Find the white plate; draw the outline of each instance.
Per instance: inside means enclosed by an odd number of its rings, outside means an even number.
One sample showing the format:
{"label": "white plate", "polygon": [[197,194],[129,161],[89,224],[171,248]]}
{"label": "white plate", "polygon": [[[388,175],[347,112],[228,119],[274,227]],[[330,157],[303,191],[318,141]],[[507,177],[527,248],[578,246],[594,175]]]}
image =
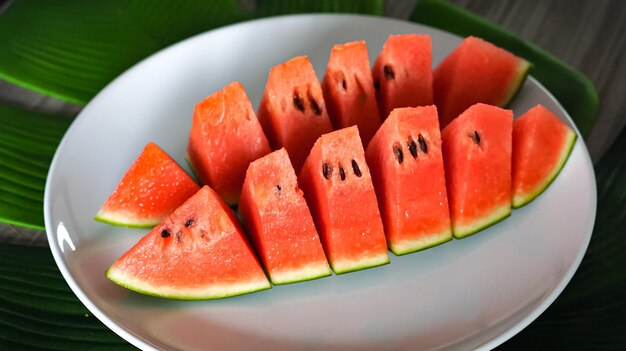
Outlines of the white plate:
{"label": "white plate", "polygon": [[[467,349],[496,347],[530,323],[553,302],[577,269],[590,239],[596,211],[596,189],[592,165],[581,136],[561,174],[542,196],[499,224],[476,235],[421,252],[392,259],[391,265],[319,280],[277,287],[258,293],[215,301],[188,302],[172,301],[140,295],[117,286],[105,278],[104,270],[143,235],[147,230],[125,229],[94,222],[93,216],[147,141],[155,141],[184,166],[184,157],[194,104],[234,80],[242,81],[256,107],[259,102],[270,67],[297,55],[308,54],[321,78],[332,45],[365,38],[372,63],[389,34],[415,32],[433,36],[433,60],[435,65],[460,42],[459,38],[431,28],[393,19],[343,15],[305,15],[273,18],[239,24],[201,34],[155,54],[121,75],[88,104],[66,134],[51,165],[45,193],[45,222],[52,253],[64,277],[81,301],[106,325],[134,345],[145,349],[260,350],[291,349],[370,350]],[[565,111],[538,82],[530,77],[511,107],[518,114],[540,102],[573,126]]]}

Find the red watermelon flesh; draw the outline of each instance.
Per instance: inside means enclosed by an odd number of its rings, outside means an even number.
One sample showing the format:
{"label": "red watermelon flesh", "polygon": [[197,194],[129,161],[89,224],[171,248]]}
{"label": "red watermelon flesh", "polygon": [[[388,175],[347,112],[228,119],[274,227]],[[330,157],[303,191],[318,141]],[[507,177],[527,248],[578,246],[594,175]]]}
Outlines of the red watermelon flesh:
{"label": "red watermelon flesh", "polygon": [[374,64],[372,72],[373,74],[380,113],[383,121],[395,107],[411,107],[433,104],[432,69],[432,44],[430,35],[412,34],[402,34],[398,35],[390,35]]}
{"label": "red watermelon flesh", "polygon": [[94,218],[99,221],[111,224],[132,227],[151,227],[157,224],[196,192],[200,188],[179,165],[156,144],[149,142],[138,157],[131,165],[113,192],[104,203]]}
{"label": "red watermelon flesh", "polygon": [[312,65],[307,56],[299,56],[271,68],[265,90],[259,108],[258,115],[261,123],[271,145],[274,150],[284,147],[287,151],[296,172],[300,170],[306,158],[311,147],[319,136],[332,130],[321,87]]}
{"label": "red watermelon flesh", "polygon": [[516,119],[513,123],[512,204],[514,208],[518,208],[530,202],[542,193],[556,177],[566,162],[577,138],[577,134],[554,114],[541,105],[537,105]]}
{"label": "red watermelon flesh", "polygon": [[168,298],[189,300],[222,298],[270,288],[271,286],[236,220],[231,210],[212,189],[206,185],[146,235],[107,270],[106,276],[115,283],[141,293]]}
{"label": "red watermelon flesh", "polygon": [[299,182],[311,211],[326,254],[333,270],[339,274],[389,263],[383,227],[372,182],[357,127],[353,126],[320,136],[314,145],[299,176]]}
{"label": "red watermelon flesh", "polygon": [[334,128],[339,129],[354,125],[358,126],[363,143],[367,145],[381,124],[366,45],[364,41],[357,41],[333,46],[322,83],[324,99],[327,105],[329,115]]}
{"label": "red watermelon flesh", "polygon": [[384,225],[388,245],[391,251],[399,255],[431,247],[451,240],[452,236],[441,147],[441,139],[436,107],[432,105],[420,107],[394,109],[373,138],[366,151],[366,156],[374,184]]}
{"label": "red watermelon flesh", "polygon": [[269,145],[249,99],[242,85],[238,82],[233,82],[203,100],[195,106],[187,151],[188,159],[201,182],[210,186],[230,205],[235,205],[238,201],[246,170],[250,162],[271,152]]}
{"label": "red watermelon flesh", "polygon": [[330,275],[331,272],[313,221],[302,192],[298,187],[297,178],[285,149],[283,148],[252,162],[247,171],[239,206],[239,210],[249,236],[273,284],[283,284],[314,279]]}
{"label": "red watermelon flesh", "polygon": [[453,234],[458,239],[477,232],[498,222],[509,216],[511,211],[511,174],[512,128],[513,115],[511,111],[480,103],[470,107],[448,125],[442,132],[442,141],[446,180]]}
{"label": "red watermelon flesh", "polygon": [[509,103],[521,87],[532,65],[527,61],[516,56],[507,51],[479,38],[470,36],[463,40],[460,45],[441,62],[434,71],[433,76],[434,97],[439,113],[441,127],[443,128],[465,110],[476,103],[483,103],[503,107]]}

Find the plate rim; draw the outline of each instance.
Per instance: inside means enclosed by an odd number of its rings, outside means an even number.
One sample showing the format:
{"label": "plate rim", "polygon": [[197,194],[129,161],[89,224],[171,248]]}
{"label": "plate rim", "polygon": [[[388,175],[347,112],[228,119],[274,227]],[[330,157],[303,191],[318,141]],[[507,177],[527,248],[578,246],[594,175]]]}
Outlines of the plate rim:
{"label": "plate rim", "polygon": [[[392,17],[358,14],[336,13],[307,13],[301,14],[279,15],[243,21],[212,29],[196,34],[159,50],[137,62],[122,72],[110,82],[87,103],[73,121],[65,133],[55,152],[47,174],[44,195],[44,218],[46,235],[54,260],[64,279],[72,291],[91,313],[101,322],[127,342],[141,349],[157,350],[157,348],[109,318],[107,314],[94,304],[82,289],[77,284],[69,269],[57,244],[60,240],[51,221],[51,184],[61,152],[78,121],[82,119],[92,102],[98,99],[132,71],[139,69],[146,61],[153,60],[158,56],[164,55],[182,45],[214,32],[231,30],[235,27],[244,26],[253,26],[258,23],[265,22],[272,22],[295,18],[333,17],[338,18],[347,18],[355,20],[372,20],[408,24],[453,36],[462,40],[461,36],[432,26]],[[494,348],[510,339],[524,329],[539,317],[560,295],[571,280],[580,265],[589,245],[595,224],[597,213],[597,187],[592,187],[592,201],[589,205],[593,219],[586,230],[586,236],[572,263],[555,287],[542,300],[532,311],[511,327],[479,345],[476,349],[485,350]],[[596,184],[595,171],[586,145],[578,128],[567,111],[548,89],[529,73],[527,79],[537,85],[539,89],[557,104],[576,133],[582,145],[586,163],[590,166],[589,171],[592,182]]]}

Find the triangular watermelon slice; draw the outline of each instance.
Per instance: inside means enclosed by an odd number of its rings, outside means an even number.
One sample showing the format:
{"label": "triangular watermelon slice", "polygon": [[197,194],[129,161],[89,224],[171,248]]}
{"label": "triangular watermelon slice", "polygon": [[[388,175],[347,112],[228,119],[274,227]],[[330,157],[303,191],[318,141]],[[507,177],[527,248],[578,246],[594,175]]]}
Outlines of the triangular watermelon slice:
{"label": "triangular watermelon slice", "polygon": [[383,226],[369,170],[365,160],[364,151],[356,125],[323,135],[315,143],[299,175],[299,182],[312,214],[326,254],[333,270],[339,274],[389,263]]}
{"label": "triangular watermelon slice", "polygon": [[168,298],[187,300],[222,298],[267,289],[271,287],[232,211],[210,187],[204,186],[194,195],[146,235],[107,270],[106,275],[112,281],[129,289],[145,294]]}
{"label": "triangular watermelon slice", "polygon": [[519,208],[532,201],[544,191],[558,175],[568,158],[577,138],[577,134],[556,116],[542,105],[537,105],[516,119],[513,124],[512,204],[514,208]]}
{"label": "triangular watermelon slice", "polygon": [[252,162],[247,171],[238,208],[250,238],[273,284],[283,284],[314,279],[330,275],[330,269],[310,212],[302,193],[298,187],[296,175],[285,149],[283,148]]}
{"label": "triangular watermelon slice", "polygon": [[99,221],[110,224],[131,227],[153,227],[195,193],[200,188],[180,166],[155,143],[149,142],[138,157],[131,165],[113,192],[104,203],[94,218]]}
{"label": "triangular watermelon slice", "polygon": [[258,111],[259,120],[272,148],[275,150],[283,147],[287,150],[296,173],[301,169],[310,149],[319,136],[333,130],[331,124],[325,104],[322,89],[313,67],[307,56],[298,56],[271,68]]}
{"label": "triangular watermelon slice", "polygon": [[439,112],[440,124],[443,128],[466,109],[478,102],[503,107],[511,101],[522,86],[528,73],[532,66],[528,61],[518,57],[507,51],[479,38],[470,36],[464,39],[437,67],[433,73],[433,86],[435,103]]}
{"label": "triangular watermelon slice", "polygon": [[511,166],[513,114],[511,110],[506,110],[493,106],[479,103],[470,107],[448,125],[442,132],[443,153],[445,172],[453,234],[456,238],[462,238],[488,227],[511,215]]}
{"label": "triangular watermelon slice", "polygon": [[381,118],[384,120],[394,108],[403,107],[412,107],[433,104],[432,48],[432,41],[430,35],[416,34],[399,34],[389,36],[374,64],[372,71]]}
{"label": "triangular watermelon slice", "polygon": [[361,40],[340,45],[336,45],[332,48],[324,77],[322,83],[324,98],[328,108],[331,121],[335,129],[340,129],[354,125],[357,125],[365,147],[374,135],[381,123],[375,92],[366,43]]}
{"label": "triangular watermelon slice", "polygon": [[389,248],[393,253],[400,255],[428,248],[443,243],[452,239],[450,220],[441,147],[441,140],[436,106],[432,105],[418,107],[394,109],[387,118],[370,143],[366,152],[367,161],[370,168],[375,187]]}
{"label": "triangular watermelon slice", "polygon": [[210,186],[230,205],[234,205],[238,202],[246,170],[250,162],[271,152],[269,145],[246,92],[241,83],[233,82],[196,104],[194,111],[187,152],[189,162],[202,183]]}

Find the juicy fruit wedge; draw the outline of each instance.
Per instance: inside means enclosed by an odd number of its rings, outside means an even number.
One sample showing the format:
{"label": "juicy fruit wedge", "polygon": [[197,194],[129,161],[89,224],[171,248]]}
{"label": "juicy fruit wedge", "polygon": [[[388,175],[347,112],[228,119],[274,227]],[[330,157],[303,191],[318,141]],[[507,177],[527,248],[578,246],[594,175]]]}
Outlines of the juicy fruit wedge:
{"label": "juicy fruit wedge", "polygon": [[469,36],[463,40],[460,45],[443,60],[435,69],[433,78],[434,98],[440,115],[440,124],[442,128],[465,110],[476,103],[483,103],[503,107],[510,102],[522,86],[532,65],[525,60],[514,55],[507,51],[479,38]]}
{"label": "juicy fruit wedge", "polygon": [[366,158],[372,174],[389,248],[393,253],[400,255],[428,248],[452,240],[451,227],[441,147],[441,139],[436,107],[432,105],[420,107],[394,109],[373,138],[366,151]]}
{"label": "juicy fruit wedge", "polygon": [[512,206],[518,208],[532,201],[544,191],[556,177],[566,162],[577,139],[577,134],[556,116],[543,106],[537,105],[516,119],[513,123]]}
{"label": "juicy fruit wedge", "polygon": [[112,281],[129,289],[145,294],[175,299],[189,300],[222,298],[267,289],[271,286],[236,220],[233,213],[212,189],[205,185],[194,195],[146,235],[107,270],[106,275]]}
{"label": "juicy fruit wedge", "polygon": [[312,218],[302,192],[298,187],[296,176],[285,149],[280,149],[251,163],[246,174],[239,206],[239,210],[249,236],[263,265],[273,284],[283,284],[314,279],[330,275],[331,272]]}
{"label": "juicy fruit wedge", "polygon": [[149,142],[144,148],[142,152],[129,168],[113,192],[104,203],[96,215],[95,220],[110,224],[131,227],[153,227],[195,193],[200,188],[179,165],[156,144]]}
{"label": "juicy fruit wedge", "polygon": [[326,254],[333,270],[339,274],[389,263],[383,226],[369,170],[365,161],[365,157],[357,127],[353,126],[323,135],[317,140],[299,176],[299,181],[312,214]]}
{"label": "juicy fruit wedge", "polygon": [[305,160],[311,147],[319,136],[332,130],[321,87],[312,65],[306,56],[299,56],[271,68],[265,90],[259,106],[258,116],[272,148],[275,150],[283,147],[287,150],[294,168],[298,172]]}
{"label": "juicy fruit wedge", "polygon": [[450,123],[442,132],[443,154],[453,235],[458,239],[477,232],[498,222],[509,216],[511,212],[511,172],[512,126],[513,116],[512,111],[485,104],[475,104]]}
{"label": "juicy fruit wedge", "polygon": [[238,82],[233,82],[206,98],[195,106],[187,153],[189,162],[202,183],[210,186],[230,205],[237,204],[241,189],[248,164],[252,161],[271,152],[269,145],[249,99],[242,85]]}
{"label": "juicy fruit wedge", "polygon": [[373,73],[380,113],[383,121],[395,107],[411,107],[433,104],[432,67],[432,45],[430,36],[418,34],[403,34],[399,35],[390,35],[374,64]]}
{"label": "juicy fruit wedge", "polygon": [[335,129],[340,129],[354,125],[358,126],[363,143],[367,145],[376,132],[381,123],[375,93],[366,44],[363,40],[339,45],[335,45],[332,49],[322,84],[324,98],[327,105],[332,124]]}

